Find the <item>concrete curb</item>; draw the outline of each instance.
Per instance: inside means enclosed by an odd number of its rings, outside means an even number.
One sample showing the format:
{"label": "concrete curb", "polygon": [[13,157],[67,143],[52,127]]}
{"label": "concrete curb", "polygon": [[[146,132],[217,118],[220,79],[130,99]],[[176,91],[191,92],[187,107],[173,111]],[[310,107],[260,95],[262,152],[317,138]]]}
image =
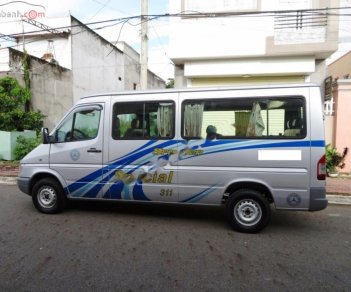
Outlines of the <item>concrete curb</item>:
{"label": "concrete curb", "polygon": [[328,203],[334,205],[351,205],[351,194],[339,195],[331,194],[327,194]]}
{"label": "concrete curb", "polygon": [[[338,194],[327,194],[327,197],[329,204],[336,205],[351,205],[351,194],[346,194],[342,195]],[[17,185],[17,177],[0,177],[0,186],[1,184],[10,185]]]}
{"label": "concrete curb", "polygon": [[9,177],[1,176],[0,179],[0,185],[3,184],[12,185],[16,185],[17,183],[17,177]]}

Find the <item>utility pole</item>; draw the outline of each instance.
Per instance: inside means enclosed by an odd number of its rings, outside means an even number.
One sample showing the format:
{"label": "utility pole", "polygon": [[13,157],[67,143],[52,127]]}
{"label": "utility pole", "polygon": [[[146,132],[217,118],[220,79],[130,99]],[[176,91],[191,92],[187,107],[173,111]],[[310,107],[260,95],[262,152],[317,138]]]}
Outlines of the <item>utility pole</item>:
{"label": "utility pole", "polygon": [[147,79],[148,71],[148,16],[147,18],[148,12],[148,0],[141,0],[141,54],[140,61],[141,65],[140,78],[140,86],[142,90],[143,90],[147,89],[148,77]]}

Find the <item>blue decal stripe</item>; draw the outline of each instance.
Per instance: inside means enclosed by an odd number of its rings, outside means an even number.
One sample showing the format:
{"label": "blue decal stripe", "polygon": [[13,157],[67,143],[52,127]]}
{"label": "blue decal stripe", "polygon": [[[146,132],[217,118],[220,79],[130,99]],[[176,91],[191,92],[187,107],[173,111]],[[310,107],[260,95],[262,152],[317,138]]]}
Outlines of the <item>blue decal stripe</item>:
{"label": "blue decal stripe", "polygon": [[142,187],[142,181],[138,179],[133,189],[133,199],[135,200],[146,201],[150,201],[150,200],[145,194]]}
{"label": "blue decal stripe", "polygon": [[327,146],[325,144],[325,140],[313,140],[315,141],[311,141],[311,147],[323,147]]}
{"label": "blue decal stripe", "polygon": [[199,201],[215,190],[215,188],[213,188],[217,185],[214,185],[209,188],[189,198],[182,201],[180,202],[187,203],[194,203]]}
{"label": "blue decal stripe", "polygon": [[147,154],[151,154],[154,150],[156,148],[165,148],[173,145],[178,144],[178,140],[171,140],[155,145],[151,146],[153,147],[145,148],[148,146],[155,143],[149,143],[149,142],[144,145],[136,150],[126,155],[122,158],[120,158],[110,164],[111,166],[118,165],[122,165],[120,164],[125,163],[127,164],[136,160],[146,155]]}
{"label": "blue decal stripe", "polygon": [[[149,146],[159,141],[153,140],[146,143],[146,144],[121,158],[120,158],[107,166],[92,173],[84,177],[73,183],[67,187],[67,191],[71,193],[75,192],[79,189],[83,187],[87,181],[89,182],[98,179],[102,174],[102,173],[110,170],[114,167],[121,169],[123,166],[132,164],[132,163],[148,154],[151,154],[155,148],[165,148],[179,143],[177,140],[171,140],[155,145],[152,147],[145,149],[145,147]],[[108,175],[109,179],[113,177],[115,169]],[[94,190],[100,190],[103,186],[102,184],[101,186]],[[101,183],[106,179],[102,179],[99,183]],[[137,166],[138,169],[141,166]],[[81,190],[80,194],[83,191]]]}
{"label": "blue decal stripe", "polygon": [[[149,162],[152,157],[152,154],[155,148],[165,148],[179,144],[179,145],[186,145],[189,147],[193,144],[197,147],[201,147],[204,151],[203,155],[239,150],[272,148],[295,147],[325,147],[325,140],[303,141],[285,141],[277,142],[276,140],[270,141],[255,140],[226,140],[206,141],[202,144],[198,145],[199,140],[191,141],[190,142],[183,140],[171,140],[163,141],[158,144],[159,140],[151,140],[139,148],[116,160],[110,164],[91,173],[71,184],[64,189],[65,193],[74,196],[82,196],[85,192],[89,196],[91,196],[93,191],[98,193],[103,187],[107,183],[112,179],[116,170],[122,169],[127,165],[131,165],[135,166],[128,172],[131,173]],[[193,158],[193,155],[178,159],[183,160]]]}
{"label": "blue decal stripe", "polygon": [[[258,144],[260,141],[253,143],[244,143],[248,145],[243,145],[239,143],[233,147],[229,148],[220,147],[216,148],[216,147],[211,147],[214,145],[209,145],[205,148],[205,150],[206,151],[202,154],[205,155],[224,152],[231,151],[245,150],[252,149],[278,148],[299,147],[324,147],[323,145],[325,144],[324,140],[318,140],[314,141],[299,141],[277,142],[270,142],[263,144]],[[195,156],[187,156],[189,157],[182,158],[182,160],[193,158]],[[224,144],[217,143],[218,147]],[[206,149],[206,148],[210,148],[210,147],[213,148],[211,149]]]}

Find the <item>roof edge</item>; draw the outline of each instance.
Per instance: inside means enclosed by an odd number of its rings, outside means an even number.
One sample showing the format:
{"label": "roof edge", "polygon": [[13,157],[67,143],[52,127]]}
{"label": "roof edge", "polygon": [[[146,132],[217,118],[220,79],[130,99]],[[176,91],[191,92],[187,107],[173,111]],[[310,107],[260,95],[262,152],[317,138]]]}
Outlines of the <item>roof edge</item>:
{"label": "roof edge", "polygon": [[113,92],[108,92],[81,97],[80,99],[90,98],[102,96],[114,96],[125,95],[146,94],[150,94],[154,93],[158,94],[165,93],[190,92],[218,91],[241,90],[263,89],[294,88],[302,87],[306,88],[309,87],[316,87],[320,88],[319,84],[311,83],[287,83],[285,84],[275,84],[261,85],[239,86],[232,86],[210,87],[196,87],[188,88],[160,89],[140,90]]}

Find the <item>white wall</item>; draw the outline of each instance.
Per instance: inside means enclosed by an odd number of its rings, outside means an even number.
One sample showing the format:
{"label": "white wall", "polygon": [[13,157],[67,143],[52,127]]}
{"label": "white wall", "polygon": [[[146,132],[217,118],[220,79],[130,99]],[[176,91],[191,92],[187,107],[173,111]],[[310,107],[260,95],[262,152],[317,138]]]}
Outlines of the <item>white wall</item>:
{"label": "white wall", "polygon": [[123,52],[124,58],[123,56],[124,74],[124,90],[131,90],[140,89],[140,66],[139,62],[140,58],[139,54],[131,47],[126,43],[124,42],[118,42],[117,47]]}
{"label": "white wall", "polygon": [[[97,93],[115,91],[120,91],[124,89],[124,72],[123,53],[110,44],[101,37],[89,30],[82,31],[81,27],[72,27],[72,59],[73,81],[73,93],[75,101],[79,99],[80,97]],[[74,25],[79,24],[74,19],[71,24]]]}
{"label": "white wall", "polygon": [[[52,129],[58,122],[73,104],[72,85],[72,71],[68,69],[52,64],[35,57],[30,56],[30,67],[31,91],[32,93],[31,104],[35,110],[39,110],[46,116],[44,119],[44,126]],[[7,74],[17,79],[21,85],[24,85],[23,74],[22,70],[18,70],[17,68],[23,68],[23,53],[15,50],[10,50],[11,71]]]}
{"label": "white wall", "polygon": [[[140,63],[140,57],[139,53],[134,50],[131,46],[124,42],[118,42],[117,47],[123,52],[124,58],[123,57],[124,71],[124,90],[140,90],[140,72],[141,68]],[[157,76],[148,69],[148,80],[147,89],[156,89],[165,88],[165,81]]]}
{"label": "white wall", "polygon": [[309,74],[315,71],[315,61],[313,57],[292,57],[290,58],[258,58],[244,59],[209,61],[203,61],[185,62],[185,70],[184,75],[187,77],[220,77],[233,76],[256,75],[296,75]]}
{"label": "white wall", "polygon": [[[122,47],[126,51],[125,53],[111,44],[100,36],[90,30],[83,30],[79,27],[74,27],[78,22],[72,18],[72,60],[73,82],[73,93],[75,101],[83,96],[105,92],[113,92],[125,90],[133,90],[135,83],[140,90],[139,78],[140,70],[137,54],[130,46],[126,44]],[[149,72],[148,81],[148,88],[164,88],[164,82]]]}
{"label": "white wall", "polygon": [[[55,55],[55,59],[58,61],[59,65],[66,68],[71,69],[71,42],[70,35],[68,34],[64,36],[62,35],[56,35],[41,31],[41,32],[26,35],[25,40],[25,49],[29,55],[31,55],[40,58],[47,52],[48,46],[48,38],[54,41],[53,43]],[[52,28],[70,26],[71,21],[69,15],[68,17],[54,18],[41,18],[39,22]],[[42,29],[31,24],[24,22],[16,22],[14,25],[16,28],[17,33],[25,32],[30,32]],[[18,43],[14,48],[15,50],[23,51],[23,39],[19,38]],[[60,31],[68,31],[68,28],[59,30]]]}
{"label": "white wall", "polygon": [[[334,46],[337,42],[337,35],[330,34],[337,27],[338,19],[334,17],[327,27],[310,27],[310,19],[304,17],[303,29],[295,29],[296,13],[285,14],[283,20],[291,16],[292,27],[281,29],[274,29],[278,19],[274,13],[247,16],[211,17],[190,18],[192,17],[171,18],[170,47],[170,55],[172,60],[176,65],[176,87],[201,85],[207,87],[206,82],[213,84],[222,84],[220,78],[226,78],[225,82],[229,84],[232,77],[236,85],[241,81],[237,78],[242,78],[242,83],[256,82],[256,77],[260,78],[276,76],[282,77],[281,81],[277,80],[273,82],[282,82],[291,77],[291,82],[296,79],[315,82],[321,84],[325,77],[325,64],[322,60],[334,51]],[[334,7],[338,7],[338,0],[249,0],[245,1],[239,0],[169,0],[170,13],[213,12],[235,12],[250,11],[254,12]]]}
{"label": "white wall", "polygon": [[[55,59],[59,64],[61,66],[66,68],[71,69],[71,57],[70,48],[71,44],[70,40],[70,36],[65,37],[61,37],[53,35],[49,37],[53,42],[54,51]],[[27,37],[25,40],[25,48],[28,53],[33,56],[40,58],[47,52],[48,48],[48,40],[44,39],[38,40],[38,37]],[[14,48],[20,51],[23,51],[23,46],[21,41],[18,46]]]}
{"label": "white wall", "polygon": [[0,72],[5,72],[9,71],[9,51],[6,49],[1,49],[0,52]]}
{"label": "white wall", "polygon": [[184,19],[180,22],[179,19],[171,20],[170,55],[172,59],[196,59],[221,57],[260,56],[265,55],[266,45],[266,37],[273,34],[273,18],[261,18],[258,26],[257,19],[250,17],[245,17],[238,19],[231,18],[199,19]]}
{"label": "white wall", "polygon": [[[303,29],[296,30],[294,24],[296,20],[296,14],[292,13],[290,20],[292,24],[290,28],[274,30],[275,15],[270,14],[243,16],[191,18],[189,17],[171,18],[170,49],[170,56],[175,62],[180,64],[185,60],[194,59],[244,57],[258,57],[270,54],[268,43],[268,39],[273,39],[274,45],[303,44],[330,42],[337,42],[337,40],[328,40],[327,27],[309,27],[311,20],[306,18]],[[228,12],[292,10],[314,8],[337,7],[338,0],[272,0],[268,1],[260,0],[221,0],[217,1],[207,0],[169,0],[170,13],[176,13],[189,10],[193,12]],[[337,18],[333,17],[332,22],[328,23],[328,31],[337,24]]]}

